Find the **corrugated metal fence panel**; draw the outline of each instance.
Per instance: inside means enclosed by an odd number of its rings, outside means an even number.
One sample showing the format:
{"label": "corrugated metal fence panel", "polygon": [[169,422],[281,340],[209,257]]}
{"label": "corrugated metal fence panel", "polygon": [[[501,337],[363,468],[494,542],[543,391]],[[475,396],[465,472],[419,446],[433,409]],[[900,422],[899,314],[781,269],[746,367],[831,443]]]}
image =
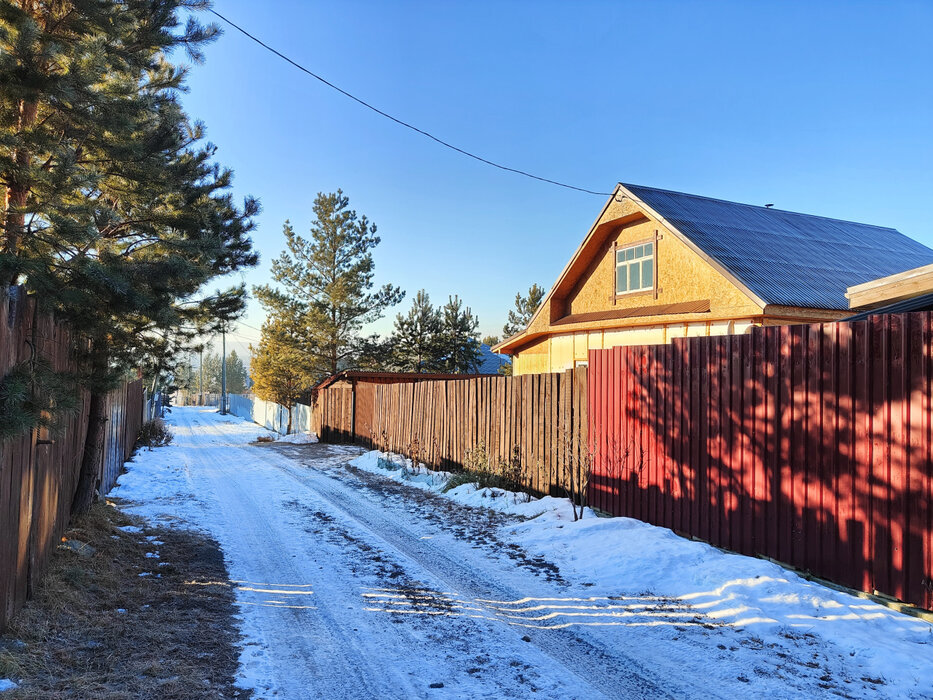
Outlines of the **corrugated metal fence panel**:
{"label": "corrugated metal fence panel", "polygon": [[[253,397],[243,395],[229,394],[228,399],[230,413],[254,422],[281,434],[288,434],[289,413],[287,408],[278,404]],[[312,432],[312,407],[302,404],[295,404],[292,409],[291,422],[291,433],[307,433]]]}
{"label": "corrugated metal fence panel", "polygon": [[244,395],[228,394],[229,409],[230,413],[242,418],[253,421],[254,401],[249,397]]}
{"label": "corrugated metal fence panel", "polygon": [[933,322],[928,311],[853,322],[753,329],[750,335],[676,340],[672,345],[591,350],[589,382],[591,471],[589,501],[600,509],[666,526],[742,553],[765,555],[851,587],[881,592],[922,607],[933,608],[933,465],[931,458],[931,391]]}

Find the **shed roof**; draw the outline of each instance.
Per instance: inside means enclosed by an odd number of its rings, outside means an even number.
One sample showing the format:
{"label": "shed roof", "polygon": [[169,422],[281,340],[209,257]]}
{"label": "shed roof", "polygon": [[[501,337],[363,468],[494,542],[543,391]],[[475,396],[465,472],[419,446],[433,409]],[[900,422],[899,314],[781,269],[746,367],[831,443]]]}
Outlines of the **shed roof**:
{"label": "shed roof", "polygon": [[896,314],[923,311],[929,311],[933,310],[933,293],[897,301],[889,305],[862,312],[844,319],[846,321],[855,321],[864,320],[872,316],[877,315]]}
{"label": "shed roof", "polygon": [[623,187],[721,265],[766,304],[844,310],[849,309],[845,294],[848,287],[933,262],[933,250],[894,229],[734,202],[624,183]]}

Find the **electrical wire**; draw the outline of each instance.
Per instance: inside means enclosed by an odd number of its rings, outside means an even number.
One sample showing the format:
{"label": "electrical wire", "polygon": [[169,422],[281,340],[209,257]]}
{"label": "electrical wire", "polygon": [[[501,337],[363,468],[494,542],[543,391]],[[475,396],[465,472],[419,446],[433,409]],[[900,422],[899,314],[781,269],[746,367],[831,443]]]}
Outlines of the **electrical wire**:
{"label": "electrical wire", "polygon": [[233,325],[242,325],[248,328],[261,332],[261,328],[256,327],[239,320],[233,322]]}
{"label": "electrical wire", "polygon": [[572,190],[599,196],[611,196],[612,193],[600,192],[568,184],[533,174],[523,170],[506,166],[488,159],[456,146],[414,125],[383,111],[369,103],[332,83],[266,43],[212,8],[207,10],[251,40],[296,68],[368,109],[447,148],[492,167],[546,183]]}

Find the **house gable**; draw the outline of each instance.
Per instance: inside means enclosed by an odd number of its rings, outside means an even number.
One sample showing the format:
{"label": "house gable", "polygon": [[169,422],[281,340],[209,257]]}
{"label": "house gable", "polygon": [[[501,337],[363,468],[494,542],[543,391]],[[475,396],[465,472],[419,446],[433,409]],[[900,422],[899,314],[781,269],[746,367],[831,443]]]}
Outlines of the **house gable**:
{"label": "house gable", "polygon": [[[627,195],[624,187],[620,185],[606,204],[584,240],[539,308],[525,331],[497,347],[510,353],[579,315],[637,308],[641,321],[674,321],[670,314],[684,312],[670,309],[685,304],[708,304],[710,309],[707,318],[721,310],[728,315],[760,315],[763,306],[726,273],[720,271],[676,231],[669,227],[662,219]],[[612,244],[621,247],[643,241],[653,241],[657,238],[657,291],[615,297],[615,264]],[[621,323],[610,315],[606,319],[588,322],[599,328],[617,326]],[[651,312],[651,307],[657,307],[657,313]]]}

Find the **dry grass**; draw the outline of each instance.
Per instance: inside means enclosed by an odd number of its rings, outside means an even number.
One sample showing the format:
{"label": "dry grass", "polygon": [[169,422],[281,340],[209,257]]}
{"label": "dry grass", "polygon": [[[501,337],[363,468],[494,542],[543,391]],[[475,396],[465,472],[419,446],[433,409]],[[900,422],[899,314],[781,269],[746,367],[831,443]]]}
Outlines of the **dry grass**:
{"label": "dry grass", "polygon": [[[19,689],[3,694],[3,700],[66,698],[98,699],[141,698],[172,700],[187,698],[248,698],[250,693],[234,686],[237,658],[233,594],[217,542],[188,532],[148,528],[139,533],[123,532],[116,527],[138,523],[107,504],[97,504],[88,516],[78,521],[65,537],[91,544],[97,552],[88,558],[60,548],[54,554],[33,599],[18,614],[0,640],[0,678],[12,678],[20,684]],[[147,558],[145,553],[158,551],[161,558]],[[161,544],[148,541],[145,535],[154,536]]]}

